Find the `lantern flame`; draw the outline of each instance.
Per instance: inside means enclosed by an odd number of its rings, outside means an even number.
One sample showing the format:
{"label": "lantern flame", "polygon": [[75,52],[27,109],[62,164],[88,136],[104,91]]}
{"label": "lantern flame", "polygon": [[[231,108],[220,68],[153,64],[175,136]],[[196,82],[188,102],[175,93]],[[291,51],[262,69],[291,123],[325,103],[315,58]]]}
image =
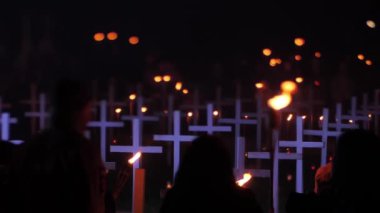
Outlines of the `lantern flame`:
{"label": "lantern flame", "polygon": [[267,102],[270,107],[275,110],[280,110],[286,107],[290,104],[292,99],[290,95],[290,94],[285,93],[283,94],[274,96],[274,97],[268,100],[268,102]]}
{"label": "lantern flame", "polygon": [[128,160],[128,163],[132,165],[133,164],[138,160],[141,156],[142,155],[140,151],[136,153],[133,157]]}
{"label": "lantern flame", "polygon": [[252,175],[249,173],[244,173],[243,178],[235,182],[241,187],[244,186],[246,183],[252,179]]}
{"label": "lantern flame", "polygon": [[287,118],[287,121],[291,121],[293,117],[293,114],[289,114]]}

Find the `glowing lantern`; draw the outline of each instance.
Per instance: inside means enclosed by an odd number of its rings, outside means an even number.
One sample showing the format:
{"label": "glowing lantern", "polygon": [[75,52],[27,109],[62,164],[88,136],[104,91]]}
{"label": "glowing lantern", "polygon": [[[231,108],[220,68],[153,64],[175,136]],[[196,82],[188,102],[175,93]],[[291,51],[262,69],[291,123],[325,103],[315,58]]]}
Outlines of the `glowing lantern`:
{"label": "glowing lantern", "polygon": [[270,56],[272,53],[271,49],[267,48],[264,48],[266,49],[262,49],[264,50],[262,51],[264,56]]}
{"label": "glowing lantern", "polygon": [[130,100],[135,100],[136,98],[136,94],[130,94],[129,97]]}
{"label": "glowing lantern", "polygon": [[109,32],[107,35],[107,39],[111,41],[116,40],[118,38],[118,34],[115,32]]}
{"label": "glowing lantern", "polygon": [[164,75],[162,79],[163,79],[164,82],[170,82],[171,80],[171,76],[169,75]]}
{"label": "glowing lantern", "polygon": [[294,44],[297,46],[303,46],[305,44],[305,40],[302,38],[295,38],[294,40]]}
{"label": "glowing lantern", "polygon": [[139,37],[135,36],[131,36],[130,38],[129,36],[129,43],[132,45],[137,45],[139,42]]}
{"label": "glowing lantern", "polygon": [[273,98],[269,99],[267,103],[272,109],[276,110],[280,110],[288,106],[291,102],[291,96],[288,94],[283,94],[275,96]]}
{"label": "glowing lantern", "polygon": [[260,82],[259,82],[255,84],[255,87],[258,89],[262,89],[264,87],[264,83]]}
{"label": "glowing lantern", "polygon": [[291,121],[293,117],[293,114],[289,114],[287,118],[287,121]]}
{"label": "glowing lantern", "polygon": [[216,110],[215,111],[214,109],[213,114],[216,118],[219,114],[220,113]]}
{"label": "glowing lantern", "polygon": [[358,54],[357,57],[359,60],[364,60],[365,58],[366,57],[362,54]]}
{"label": "glowing lantern", "polygon": [[141,108],[141,112],[144,113],[148,111],[148,108],[144,106],[142,107]]}
{"label": "glowing lantern", "polygon": [[371,66],[373,64],[371,60],[366,60],[365,63],[369,66]]}
{"label": "glowing lantern", "polygon": [[296,77],[295,80],[297,83],[302,83],[303,82],[303,78],[301,77]]}
{"label": "glowing lantern", "polygon": [[193,112],[188,112],[187,115],[187,117],[193,117]]}
{"label": "glowing lantern", "polygon": [[185,95],[189,93],[188,89],[183,89],[182,91],[184,95],[185,93]]}
{"label": "glowing lantern", "polygon": [[115,113],[120,114],[122,111],[122,109],[120,108],[116,108],[115,111]]}
{"label": "glowing lantern", "polygon": [[132,164],[138,160],[141,156],[142,155],[140,151],[136,153],[133,157],[128,160],[128,163],[131,164]]}
{"label": "glowing lantern", "polygon": [[175,88],[178,92],[179,91],[182,89],[182,82],[178,82],[175,84]]}
{"label": "glowing lantern", "polygon": [[316,58],[321,58],[321,53],[317,51],[318,52],[314,52],[316,53],[314,54]]}
{"label": "glowing lantern", "polygon": [[298,54],[296,55],[295,56],[295,60],[297,61],[301,61],[302,60],[302,56]]}
{"label": "glowing lantern", "polygon": [[281,83],[281,86],[280,86],[283,93],[287,93],[292,94],[296,92],[297,88],[297,86],[295,82],[291,81],[285,81]]}
{"label": "glowing lantern", "polygon": [[243,178],[237,181],[236,180],[237,185],[241,186],[240,187],[244,186],[247,182],[251,180],[252,176],[250,173],[244,173]]}
{"label": "glowing lantern", "polygon": [[95,41],[100,42],[104,40],[105,38],[105,37],[104,33],[95,33],[93,37]]}
{"label": "glowing lantern", "polygon": [[367,20],[366,23],[368,27],[374,29],[376,27],[376,23],[372,20]]}
{"label": "glowing lantern", "polygon": [[275,67],[277,64],[277,60],[273,58],[271,60],[270,58],[269,64],[271,67]]}

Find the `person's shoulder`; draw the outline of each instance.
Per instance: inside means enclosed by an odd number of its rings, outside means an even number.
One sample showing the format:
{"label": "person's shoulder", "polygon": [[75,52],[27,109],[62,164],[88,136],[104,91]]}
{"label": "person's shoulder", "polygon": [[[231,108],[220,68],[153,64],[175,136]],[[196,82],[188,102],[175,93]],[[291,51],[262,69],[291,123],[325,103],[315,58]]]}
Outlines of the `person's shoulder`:
{"label": "person's shoulder", "polygon": [[261,213],[262,211],[261,207],[257,201],[256,197],[254,193],[251,189],[241,187],[237,187],[236,190],[236,196],[237,200],[240,204],[239,205],[245,213],[245,211],[248,211],[257,213]]}

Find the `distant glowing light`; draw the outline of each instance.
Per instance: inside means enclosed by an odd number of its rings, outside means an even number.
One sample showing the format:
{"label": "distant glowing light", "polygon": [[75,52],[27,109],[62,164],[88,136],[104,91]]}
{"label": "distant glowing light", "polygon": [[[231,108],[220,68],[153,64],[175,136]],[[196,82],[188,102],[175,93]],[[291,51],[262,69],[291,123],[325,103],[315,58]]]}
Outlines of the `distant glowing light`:
{"label": "distant glowing light", "polygon": [[128,160],[129,165],[130,164],[133,164],[141,157],[142,153],[140,151],[136,153],[133,157]]}
{"label": "distant glowing light", "polygon": [[302,56],[298,54],[296,55],[294,56],[296,57],[294,57],[296,61],[301,61],[302,60]]}
{"label": "distant glowing light", "polygon": [[139,37],[137,36],[131,36],[131,38],[130,36],[128,40],[131,45],[137,45],[139,42]]}
{"label": "distant glowing light", "polygon": [[156,83],[160,83],[162,81],[162,77],[160,76],[156,76],[155,75],[154,80]]}
{"label": "distant glowing light", "polygon": [[372,61],[368,59],[368,60],[365,61],[366,65],[370,66],[374,63]]}
{"label": "distant glowing light", "polygon": [[109,32],[107,35],[107,39],[111,41],[113,41],[117,39],[118,38],[118,34],[115,32]]}
{"label": "distant glowing light", "polygon": [[371,118],[372,118],[372,114],[368,114],[368,117]]}
{"label": "distant glowing light", "polygon": [[168,114],[168,110],[164,110],[164,112],[163,110],[164,114]]}
{"label": "distant glowing light", "polygon": [[187,115],[187,117],[193,117],[193,112],[188,112]]}
{"label": "distant glowing light", "polygon": [[172,185],[169,181],[166,186],[166,189],[171,189],[172,187]]}
{"label": "distant glowing light", "polygon": [[117,140],[115,139],[113,139],[112,142],[112,144],[117,144]]}
{"label": "distant glowing light", "polygon": [[291,102],[291,96],[288,94],[280,94],[282,95],[277,95],[272,98],[268,100],[267,105],[268,103],[268,106],[275,110],[280,110],[288,106]]}
{"label": "distant glowing light", "polygon": [[304,45],[305,44],[305,40],[302,38],[296,38],[294,39],[294,43],[296,46],[300,46],[299,47]]}
{"label": "distant glowing light", "polygon": [[237,186],[238,184],[241,188],[243,186],[252,179],[252,175],[249,173],[244,173],[243,178],[237,181],[236,180]]}
{"label": "distant glowing light", "polygon": [[135,100],[137,96],[135,95],[137,94],[132,93],[134,94],[130,94],[129,96],[129,100]]}
{"label": "distant glowing light", "polygon": [[287,118],[287,121],[291,121],[293,117],[293,114],[289,114]]}
{"label": "distant glowing light", "polygon": [[122,111],[122,109],[120,108],[116,108],[115,111],[115,113],[120,114]]}
{"label": "distant glowing light", "polygon": [[329,156],[329,161],[333,161],[333,156]]}
{"label": "distant glowing light", "polygon": [[259,82],[255,84],[255,87],[258,89],[260,89],[264,88],[264,83],[260,82]]}
{"label": "distant glowing light", "polygon": [[171,76],[169,75],[164,75],[162,79],[163,79],[164,82],[170,82],[171,80]]}
{"label": "distant glowing light", "polygon": [[304,120],[308,117],[305,115],[303,115],[302,118]]}
{"label": "distant glowing light", "polygon": [[295,82],[291,81],[285,81],[283,82],[282,82],[280,86],[283,93],[287,93],[292,94],[296,92],[297,88],[297,86]]}
{"label": "distant glowing light", "polygon": [[295,80],[297,83],[302,83],[304,79],[301,77],[296,77]]}
{"label": "distant glowing light", "polygon": [[218,110],[214,110],[213,113],[213,115],[216,116],[214,117],[219,116],[219,114]]}
{"label": "distant glowing light", "polygon": [[273,58],[271,60],[270,58],[269,64],[271,67],[275,67],[277,64],[277,60]]}
{"label": "distant glowing light", "polygon": [[367,20],[366,23],[368,27],[374,29],[376,27],[376,23],[372,20]]}
{"label": "distant glowing light", "polygon": [[320,82],[316,80],[315,82],[314,80],[314,85],[316,86],[320,86]]}
{"label": "distant glowing light", "polygon": [[287,177],[287,181],[289,181],[289,182],[293,180],[293,176],[290,174],[288,174]]}
{"label": "distant glowing light", "polygon": [[144,106],[142,107],[141,108],[141,112],[144,113],[148,111],[148,108]]}
{"label": "distant glowing light", "polygon": [[93,37],[95,41],[100,42],[104,40],[105,39],[105,35],[106,34],[102,33],[98,32],[100,33],[95,33]]}
{"label": "distant glowing light", "polygon": [[180,91],[181,90],[183,85],[182,82],[177,82],[175,85],[175,89],[178,91]]}
{"label": "distant glowing light", "polygon": [[311,166],[311,170],[314,170],[312,171],[316,170],[316,166],[312,165],[314,166]]}
{"label": "distant glowing light", "polygon": [[271,49],[267,48],[264,48],[266,49],[262,49],[264,50],[262,51],[264,56],[270,56],[272,53]]}
{"label": "distant glowing light", "polygon": [[353,123],[355,122],[351,119],[350,118],[349,123],[353,124],[351,123]]}
{"label": "distant glowing light", "polygon": [[186,95],[187,94],[189,93],[188,89],[184,89],[183,88],[182,93]]}
{"label": "distant glowing light", "polygon": [[320,116],[319,119],[321,121],[323,121],[324,117],[325,116]]}
{"label": "distant glowing light", "polygon": [[248,119],[250,117],[248,115],[244,115],[244,119]]}
{"label": "distant glowing light", "polygon": [[314,53],[316,54],[314,54],[316,58],[321,58],[321,54],[318,50],[317,52]]}
{"label": "distant glowing light", "polygon": [[357,57],[359,60],[364,60],[365,58],[366,57],[362,54],[358,54]]}
{"label": "distant glowing light", "polygon": [[276,63],[280,65],[281,63],[282,65],[282,60],[279,58],[274,59],[276,60]]}

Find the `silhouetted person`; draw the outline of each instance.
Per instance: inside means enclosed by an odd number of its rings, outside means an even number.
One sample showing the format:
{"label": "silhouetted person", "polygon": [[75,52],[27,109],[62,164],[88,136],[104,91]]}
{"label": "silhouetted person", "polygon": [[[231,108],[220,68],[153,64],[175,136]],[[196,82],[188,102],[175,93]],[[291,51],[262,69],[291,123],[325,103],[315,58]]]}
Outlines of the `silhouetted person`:
{"label": "silhouetted person", "polygon": [[380,175],[379,171],[380,161],[380,140],[374,133],[363,130],[353,130],[342,134],[338,141],[338,145],[334,159],[332,181],[334,193],[336,200],[336,205],[335,212],[340,213],[378,212],[380,212]]}
{"label": "silhouetted person", "polygon": [[52,119],[52,127],[39,134],[25,145],[22,159],[16,169],[15,188],[15,208],[13,212],[62,212],[104,213],[105,175],[105,170],[96,144],[91,143],[82,135],[87,123],[90,119],[92,109],[89,95],[85,87],[78,82],[72,81],[63,81],[57,86],[52,103],[53,108]]}
{"label": "silhouetted person", "polygon": [[11,170],[11,164],[13,156],[13,155],[16,151],[16,147],[14,144],[10,143],[7,141],[0,141],[0,212],[10,212],[10,206],[8,201],[8,197],[12,192],[12,188],[10,184],[10,180],[11,178],[10,174]]}
{"label": "silhouetted person", "polygon": [[252,191],[237,186],[233,173],[233,165],[232,160],[228,152],[223,145],[221,140],[215,137],[209,136],[201,136],[192,142],[191,146],[186,153],[175,178],[175,183],[172,189],[168,191],[164,200],[160,211],[161,213],[184,212],[261,212],[261,208],[258,204]]}

